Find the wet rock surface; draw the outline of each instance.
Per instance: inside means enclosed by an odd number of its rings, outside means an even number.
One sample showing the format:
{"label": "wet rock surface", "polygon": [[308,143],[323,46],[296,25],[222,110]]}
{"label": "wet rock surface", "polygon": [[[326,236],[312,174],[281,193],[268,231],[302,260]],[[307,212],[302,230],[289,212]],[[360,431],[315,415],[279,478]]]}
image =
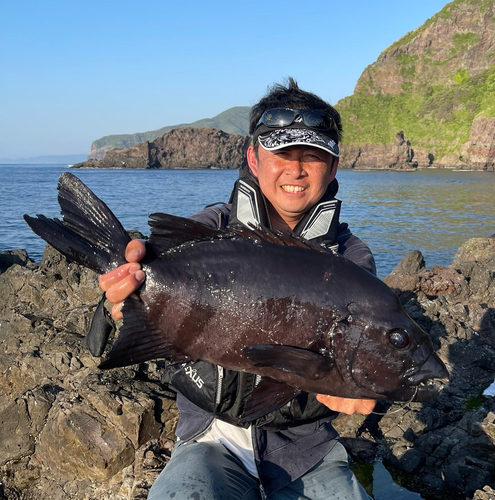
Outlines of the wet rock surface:
{"label": "wet rock surface", "polygon": [[[95,358],[81,345],[100,295],[95,274],[66,260],[48,245],[40,264],[35,264],[22,252],[0,256],[0,262],[8,262],[0,272],[0,491],[0,498],[15,499],[144,499],[157,476],[167,462],[174,440],[173,432],[177,417],[173,393],[160,383],[163,361],[103,372],[97,368],[100,358]],[[406,488],[432,492],[437,499],[473,498],[480,500],[495,499],[495,399],[482,397],[482,391],[494,381],[495,371],[495,238],[475,238],[461,247],[450,267],[426,268],[420,251],[408,253],[385,281],[397,292],[407,311],[431,336],[435,346],[451,372],[451,380],[439,397],[429,403],[411,403],[404,408],[382,401],[375,410],[387,415],[341,416],[334,422],[351,457],[362,462],[380,459],[393,470],[401,472]]]}

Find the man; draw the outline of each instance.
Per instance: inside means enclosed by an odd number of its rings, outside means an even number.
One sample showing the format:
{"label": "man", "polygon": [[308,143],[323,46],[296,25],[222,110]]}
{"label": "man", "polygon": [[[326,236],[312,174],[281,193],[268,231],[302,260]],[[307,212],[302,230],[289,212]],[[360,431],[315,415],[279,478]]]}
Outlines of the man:
{"label": "man", "polygon": [[[179,439],[170,461],[151,489],[149,499],[261,499],[369,499],[348,467],[347,456],[331,424],[338,412],[369,414],[376,402],[302,393],[285,406],[258,419],[248,426],[240,417],[246,397],[259,383],[255,375],[227,370],[199,360],[191,367],[201,380],[200,388],[181,365],[168,369],[168,382],[178,390],[177,402],[181,415],[176,433]],[[333,107],[315,95],[301,90],[293,79],[288,79],[288,86],[276,85],[251,109],[250,128],[252,143],[247,152],[248,171],[241,171],[229,204],[207,208],[192,218],[207,225],[223,228],[232,223],[252,224],[304,237],[316,243],[334,249],[374,274],[376,268],[371,253],[364,243],[351,234],[346,224],[339,223],[340,202],[334,198],[338,188],[336,177],[342,128],[339,114]],[[128,244],[126,256],[129,263],[101,277],[100,285],[113,305],[112,314],[121,318],[121,302],[137,290],[146,278],[139,264],[146,251],[143,242],[135,240]]]}

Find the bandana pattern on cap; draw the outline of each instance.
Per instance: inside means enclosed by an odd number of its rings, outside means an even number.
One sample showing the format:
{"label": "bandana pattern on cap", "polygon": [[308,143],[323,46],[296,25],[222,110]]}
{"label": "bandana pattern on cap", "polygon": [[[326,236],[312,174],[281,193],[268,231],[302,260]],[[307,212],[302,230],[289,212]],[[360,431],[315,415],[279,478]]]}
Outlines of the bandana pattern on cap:
{"label": "bandana pattern on cap", "polygon": [[332,139],[319,134],[312,130],[299,128],[297,129],[278,129],[265,135],[259,137],[259,141],[264,148],[268,150],[275,150],[285,146],[301,144],[306,144],[321,148],[332,153],[333,155],[338,156],[339,152],[338,146],[335,140]]}

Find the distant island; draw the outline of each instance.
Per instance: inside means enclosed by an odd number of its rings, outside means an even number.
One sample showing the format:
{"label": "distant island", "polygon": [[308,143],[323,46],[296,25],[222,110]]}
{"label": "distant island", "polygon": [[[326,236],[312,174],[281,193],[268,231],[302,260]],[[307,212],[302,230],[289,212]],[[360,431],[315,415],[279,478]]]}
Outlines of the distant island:
{"label": "distant island", "polygon": [[172,130],[186,127],[201,128],[213,128],[221,130],[229,134],[248,135],[249,131],[249,117],[250,107],[233,107],[212,118],[202,119],[189,124],[181,124],[163,127],[159,129],[142,133],[113,135],[105,136],[93,142],[87,159],[103,159],[107,151],[114,149],[121,149],[131,147],[147,141],[152,141],[168,132]]}
{"label": "distant island", "polygon": [[110,150],[100,159],[89,159],[85,162],[74,164],[72,168],[166,169],[237,169],[246,165],[246,152],[250,142],[249,135],[229,134],[221,130],[209,127],[201,128],[184,127],[182,128],[174,129],[151,141],[146,141],[127,148]]}

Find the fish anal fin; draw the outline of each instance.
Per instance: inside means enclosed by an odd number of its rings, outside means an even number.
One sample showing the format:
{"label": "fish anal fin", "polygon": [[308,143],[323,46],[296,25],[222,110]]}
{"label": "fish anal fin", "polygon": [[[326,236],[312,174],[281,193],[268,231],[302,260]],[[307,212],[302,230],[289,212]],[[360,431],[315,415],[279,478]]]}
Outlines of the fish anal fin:
{"label": "fish anal fin", "polygon": [[263,377],[257,387],[251,392],[246,401],[244,411],[241,416],[242,420],[249,422],[258,419],[265,415],[282,407],[302,392],[298,389],[287,384],[268,377]]}
{"label": "fish anal fin", "polygon": [[310,350],[296,347],[272,344],[259,344],[257,345],[250,345],[243,348],[243,354],[251,361],[254,366],[263,367],[269,367],[292,373],[307,379],[318,380],[324,375],[329,373],[334,367],[333,357],[319,354]]}
{"label": "fish anal fin", "polygon": [[105,360],[99,365],[99,369],[106,369],[127,366],[140,363],[154,359],[163,358],[173,362],[187,362],[192,360],[168,341],[161,331],[149,319],[144,304],[140,301],[130,297],[124,303],[122,310],[124,322],[117,339]]}

